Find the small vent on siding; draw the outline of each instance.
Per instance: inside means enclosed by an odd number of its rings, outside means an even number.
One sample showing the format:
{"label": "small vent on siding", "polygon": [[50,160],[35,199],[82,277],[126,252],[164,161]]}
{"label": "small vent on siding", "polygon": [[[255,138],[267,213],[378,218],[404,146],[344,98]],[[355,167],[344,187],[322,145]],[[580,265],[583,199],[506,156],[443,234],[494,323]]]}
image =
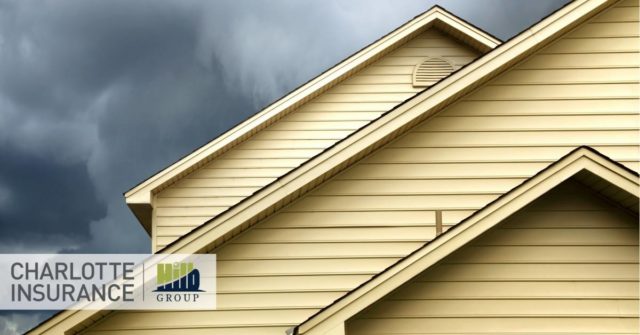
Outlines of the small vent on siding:
{"label": "small vent on siding", "polygon": [[454,70],[452,64],[445,60],[437,57],[433,57],[425,60],[416,66],[413,73],[413,86],[418,87],[426,87],[434,84],[441,79],[449,75]]}

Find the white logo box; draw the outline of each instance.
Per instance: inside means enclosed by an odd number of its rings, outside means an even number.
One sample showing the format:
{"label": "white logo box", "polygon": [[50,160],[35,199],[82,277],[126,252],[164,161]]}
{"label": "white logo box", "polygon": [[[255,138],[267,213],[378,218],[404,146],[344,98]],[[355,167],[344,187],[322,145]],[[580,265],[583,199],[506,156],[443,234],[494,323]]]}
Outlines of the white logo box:
{"label": "white logo box", "polygon": [[9,310],[85,309],[90,310],[108,309],[113,310],[126,309],[149,310],[211,310],[216,308],[216,256],[212,254],[158,254],[154,255],[142,254],[0,254],[0,309]]}

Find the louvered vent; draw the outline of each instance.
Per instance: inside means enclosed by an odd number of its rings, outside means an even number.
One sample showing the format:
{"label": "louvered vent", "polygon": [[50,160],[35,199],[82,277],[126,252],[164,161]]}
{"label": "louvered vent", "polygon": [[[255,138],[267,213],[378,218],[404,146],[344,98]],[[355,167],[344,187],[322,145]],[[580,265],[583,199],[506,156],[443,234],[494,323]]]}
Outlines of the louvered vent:
{"label": "louvered vent", "polygon": [[413,86],[420,87],[426,87],[434,84],[441,79],[449,75],[454,70],[452,64],[445,60],[437,57],[433,57],[425,60],[416,66],[413,73]]}

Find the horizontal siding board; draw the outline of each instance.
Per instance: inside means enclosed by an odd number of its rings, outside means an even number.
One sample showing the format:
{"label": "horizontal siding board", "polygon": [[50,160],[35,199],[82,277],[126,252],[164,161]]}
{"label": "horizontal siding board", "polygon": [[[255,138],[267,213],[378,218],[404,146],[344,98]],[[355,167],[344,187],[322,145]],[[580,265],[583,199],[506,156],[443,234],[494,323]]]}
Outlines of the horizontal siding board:
{"label": "horizontal siding board", "polygon": [[[216,294],[216,309],[259,309],[282,310],[283,313],[288,309],[319,309],[329,304],[345,293],[341,291],[332,292],[329,291],[325,292],[294,292],[272,293],[234,293]],[[273,319],[267,319],[266,322],[273,322]]]}
{"label": "horizontal siding board", "polygon": [[639,53],[618,53],[612,52],[605,54],[592,54],[588,53],[582,54],[577,53],[573,54],[540,54],[528,60],[517,68],[521,69],[563,69],[618,68],[631,68],[636,67],[640,64]]}
{"label": "horizontal siding board", "polygon": [[628,83],[638,83],[638,76],[635,68],[606,68],[602,69],[594,68],[590,69],[543,69],[529,70],[525,69],[517,70],[512,70],[492,81],[493,85],[527,85],[566,84],[585,84]]}
{"label": "horizontal siding board", "polygon": [[158,226],[159,231],[155,236],[166,244],[170,243],[172,239],[182,236],[188,233],[199,226],[199,224],[185,225],[177,225],[173,224],[170,226]]}
{"label": "horizontal siding board", "polygon": [[460,116],[438,117],[416,128],[415,131],[435,132],[450,131],[529,131],[540,130],[544,131],[579,130],[640,130],[640,115],[576,115],[568,116],[542,115],[540,116],[496,116],[466,117]]}
{"label": "horizontal siding board", "polygon": [[261,149],[323,149],[332,145],[337,141],[335,140],[320,140],[316,139],[310,140],[301,140],[256,140],[245,143],[242,149],[254,149],[252,150]]}
{"label": "horizontal siding board", "polygon": [[227,159],[218,160],[214,162],[216,164],[211,164],[206,168],[233,169],[267,168],[295,168],[307,160],[304,158],[290,159],[292,158],[272,158],[254,159],[256,158],[248,159],[231,159],[227,158]]}
{"label": "horizontal siding board", "polygon": [[637,296],[639,288],[638,282],[630,281],[623,282],[617,281],[504,281],[462,282],[452,281],[434,282],[419,279],[402,287],[397,294],[388,300],[473,300],[483,299],[494,300],[498,299],[502,300],[515,299],[522,300],[529,299],[533,300],[588,299],[633,299]]}
{"label": "horizontal siding board", "polygon": [[157,208],[186,208],[209,207],[230,207],[243,199],[245,197],[216,196],[211,197],[169,197],[157,198],[155,204]]}
{"label": "horizontal siding board", "polygon": [[568,38],[563,39],[544,49],[542,53],[548,54],[561,53],[596,53],[627,52],[638,52],[640,49],[640,38],[634,37],[620,37],[618,38],[580,38],[576,39]]}
{"label": "horizontal siding board", "polygon": [[584,244],[602,246],[623,245],[627,245],[631,246],[637,244],[637,236],[633,236],[638,230],[631,228],[581,228],[578,235],[575,229],[569,228],[570,229],[554,228],[550,229],[538,228],[536,229],[526,228],[524,229],[498,229],[494,231],[483,240],[482,245],[501,245],[505,239],[511,240],[512,245],[584,245]]}
{"label": "horizontal siding board", "polygon": [[540,263],[538,264],[448,264],[437,267],[429,276],[428,281],[494,281],[498,280],[507,281],[556,281],[560,280],[579,281],[632,281],[638,279],[638,264],[566,264]]}
{"label": "horizontal siding board", "polygon": [[486,300],[449,300],[434,302],[430,301],[418,300],[402,302],[394,301],[386,301],[380,305],[383,310],[365,314],[362,316],[371,319],[380,317],[391,318],[428,318],[441,317],[445,318],[456,317],[464,317],[473,313],[477,317],[557,317],[561,316],[578,317],[615,317],[624,316],[629,317],[637,315],[638,301],[626,300],[517,300],[504,301]]}
{"label": "horizontal siding board", "polygon": [[198,177],[201,178],[277,178],[282,174],[288,172],[291,168],[215,168],[204,168],[198,171]]}
{"label": "horizontal siding board", "polygon": [[210,218],[207,216],[190,216],[186,217],[157,217],[156,220],[157,229],[162,229],[158,231],[161,232],[164,227],[187,227],[191,226],[194,227],[199,225],[203,222],[205,222]]}
{"label": "horizontal siding board", "polygon": [[390,54],[391,57],[414,56],[435,55],[440,56],[444,58],[455,57],[476,57],[475,52],[468,49],[463,49],[455,47],[435,47],[431,48],[423,47],[408,47],[404,48],[401,48],[395,51]]}
{"label": "horizontal siding board", "polygon": [[171,207],[167,208],[165,207],[155,208],[155,214],[159,217],[212,217],[222,212],[229,207]]}
{"label": "horizontal siding board", "polygon": [[[387,84],[412,84],[412,78],[411,74],[399,75],[401,74],[390,74],[388,75],[361,75],[345,80],[344,85],[364,85]],[[421,59],[416,59],[412,58],[404,61],[405,64],[396,64],[399,65],[413,65],[417,64],[423,58],[419,57]],[[398,59],[404,59],[402,58],[395,58]]]}
{"label": "horizontal siding board", "polygon": [[579,228],[610,228],[625,229],[634,228],[629,224],[627,215],[622,213],[612,213],[606,210],[595,210],[594,207],[585,207],[581,206],[583,209],[588,208],[588,211],[580,211],[574,206],[568,210],[538,211],[533,210],[529,211],[527,216],[521,217],[516,221],[505,227],[505,229],[511,229],[532,228],[545,229],[562,228],[566,229]]}
{"label": "horizontal siding board", "polygon": [[397,103],[391,102],[319,102],[315,101],[306,105],[292,115],[300,113],[315,112],[337,112],[341,113],[346,112],[364,112],[368,113],[377,112],[385,112],[397,105]]}
{"label": "horizontal siding board", "polygon": [[363,229],[357,228],[344,227],[338,228],[286,228],[254,229],[236,240],[236,243],[293,243],[316,242],[375,242],[386,241],[390,242],[401,241],[429,241],[435,234],[435,226],[398,227],[394,226],[392,227],[371,227],[366,229],[366,235],[362,233]]}
{"label": "horizontal siding board", "polygon": [[261,227],[270,228],[322,227],[362,227],[385,226],[418,226],[435,224],[435,212],[426,210],[414,211],[353,211],[321,212],[316,211],[312,212],[296,212],[296,207],[292,206],[265,222]]}
{"label": "horizontal siding board", "polygon": [[338,112],[329,110],[327,111],[315,111],[303,112],[292,114],[290,118],[285,122],[310,122],[314,123],[317,122],[361,122],[365,121],[368,122],[379,117],[384,112],[376,111],[346,111]]}
{"label": "horizontal siding board", "polygon": [[270,149],[265,150],[238,150],[234,151],[225,157],[226,160],[232,160],[236,159],[249,160],[278,159],[307,159],[316,155],[322,151],[315,149],[290,149],[286,150]]}
{"label": "horizontal siding board", "polygon": [[590,145],[594,146],[609,145],[637,145],[638,130],[609,131],[604,130],[600,131],[573,131],[569,132],[557,131],[549,131],[541,132],[531,131],[509,132],[449,132],[427,133],[412,132],[392,144],[392,147],[456,147],[460,146],[473,147],[500,146],[573,146]]}
{"label": "horizontal siding board", "polygon": [[264,130],[260,139],[263,140],[318,140],[330,139],[331,140],[340,140],[348,135],[357,128],[349,130],[281,130]]}
{"label": "horizontal siding board", "polygon": [[292,121],[280,122],[269,128],[270,131],[318,131],[320,130],[325,131],[348,130],[358,129],[368,123],[368,121],[347,121],[341,120],[339,121]]}
{"label": "horizontal siding board", "polygon": [[342,174],[339,178],[341,180],[356,179],[360,180],[373,179],[385,179],[396,180],[408,179],[463,178],[496,178],[508,176],[520,177],[532,175],[549,165],[545,163],[460,163],[425,164],[421,163],[410,164],[404,163],[383,164],[372,163],[358,165]]}
{"label": "horizontal siding board", "polygon": [[471,54],[476,54],[471,49],[465,48],[459,44],[455,41],[444,35],[440,33],[433,34],[434,30],[428,30],[428,34],[422,34],[404,44],[403,47],[406,48],[440,48],[444,47],[457,49],[462,50]]}
{"label": "horizontal siding board", "polygon": [[265,260],[253,261],[249,260],[237,261],[217,261],[217,275],[221,277],[252,276],[262,276],[277,275],[281,276],[292,275],[336,274],[343,274],[347,275],[360,274],[367,274],[372,275],[387,267],[396,261],[398,258],[371,258],[364,262],[360,259],[315,259],[293,260]]}
{"label": "horizontal siding board", "polygon": [[507,100],[573,100],[588,99],[592,100],[601,99],[637,98],[640,87],[636,82],[632,84],[585,84],[563,85],[537,85],[534,87],[523,85],[506,86],[498,85],[487,86],[464,100],[469,101],[484,101]]}
{"label": "horizontal siding board", "polygon": [[219,188],[206,187],[198,185],[202,187],[186,187],[182,187],[178,188],[172,188],[162,193],[163,194],[156,199],[158,200],[164,198],[189,197],[217,197],[215,196],[245,197],[255,192],[258,189],[254,187],[217,187]]}
{"label": "horizontal siding board", "polygon": [[[638,246],[633,243],[623,246],[618,243],[609,243],[602,245],[602,239],[592,238],[595,243],[583,245],[589,241],[582,241],[576,245],[569,243],[555,243],[544,240],[543,244],[536,240],[533,246],[520,242],[525,245],[493,246],[475,246],[467,248],[451,257],[448,262],[461,264],[472,263],[586,263],[638,263]],[[553,235],[547,235],[557,240],[562,238],[557,238]]]}
{"label": "horizontal siding board", "polygon": [[198,178],[192,177],[187,178],[181,181],[180,188],[185,187],[196,187],[219,188],[232,188],[236,187],[241,188],[250,188],[259,189],[262,184],[268,184],[274,181],[277,178],[255,178],[251,177],[241,178],[209,178],[198,176]]}
{"label": "horizontal siding board", "polygon": [[605,115],[626,113],[636,115],[638,114],[637,106],[640,102],[637,96],[636,98],[610,100],[605,99],[595,100],[530,100],[514,103],[511,101],[471,101],[461,100],[440,115],[453,116],[480,116],[503,115],[572,115],[577,114],[581,115],[598,114]]}
{"label": "horizontal siding board", "polygon": [[420,87],[415,87],[410,83],[404,83],[402,84],[358,84],[342,85],[331,92],[334,94],[347,94],[352,93],[356,94],[373,93],[411,93],[415,94],[425,89]]}
{"label": "horizontal siding board", "polygon": [[394,243],[360,242],[355,242],[310,243],[286,243],[282,244],[270,243],[233,243],[217,254],[219,260],[293,259],[322,258],[346,258],[369,257],[402,257],[421,246],[423,242],[398,242]]}
{"label": "horizontal siding board", "polygon": [[326,196],[351,195],[433,195],[474,194],[502,194],[521,183],[523,179],[474,179],[458,180],[418,179],[416,180],[337,180],[318,190],[314,194]]}
{"label": "horizontal siding board", "polygon": [[[367,158],[362,162],[371,163],[468,163],[499,162],[503,163],[514,162],[554,162],[574,149],[572,146],[540,147],[534,145],[532,146],[487,147],[425,148],[421,147],[413,148],[394,148],[381,151]],[[640,147],[636,144],[624,146],[602,146],[593,148],[618,161],[637,161],[640,157]],[[494,179],[495,183],[502,183],[504,179]]]}
{"label": "horizontal siding board", "polygon": [[[413,72],[415,66],[425,60],[425,56],[413,56],[409,55],[403,56],[394,56],[392,55],[382,60],[374,66],[371,67],[370,70],[365,70],[363,77],[368,77],[372,75],[376,75],[378,71],[382,71],[385,67],[396,66],[401,66],[405,68],[411,67]],[[447,57],[443,57],[454,65],[454,67],[459,68],[463,64],[465,64],[471,60],[473,56],[451,56]],[[408,82],[411,83],[411,80]]]}
{"label": "horizontal siding board", "polygon": [[298,292],[321,291],[346,291],[371,277],[368,275],[359,275],[355,274],[337,275],[332,275],[317,275],[285,276],[287,277],[275,276],[241,277],[225,277],[217,278],[216,288],[218,292],[223,293],[273,292]]}
{"label": "horizontal siding board", "polygon": [[460,195],[407,195],[385,196],[332,196],[322,197],[310,196],[304,199],[295,206],[295,211],[329,211],[352,210],[407,210],[414,209],[419,210],[456,209],[477,208],[497,198],[500,194],[478,195],[473,195],[464,194]]}
{"label": "horizontal siding board", "polygon": [[320,103],[327,102],[325,103],[348,102],[383,102],[381,103],[390,102],[396,104],[398,104],[414,95],[414,93],[343,93],[330,93],[328,92],[316,98],[316,102]]}
{"label": "horizontal siding board", "polygon": [[556,334],[558,329],[569,329],[569,333],[593,334],[612,333],[629,333],[629,329],[637,328],[637,320],[633,318],[622,319],[618,318],[593,318],[589,317],[559,318],[545,318],[502,317],[498,318],[417,318],[395,319],[380,321],[376,319],[355,321],[353,327],[359,330],[349,333],[354,334],[424,334],[428,328],[429,333],[444,334],[459,333],[476,334],[479,328],[488,333],[496,334],[503,333],[507,334],[522,333],[529,334],[547,332]]}
{"label": "horizontal siding board", "polygon": [[609,23],[591,23],[585,25],[580,29],[570,33],[566,36],[573,38],[587,38],[630,37],[638,36],[639,27],[638,22],[613,22]]}

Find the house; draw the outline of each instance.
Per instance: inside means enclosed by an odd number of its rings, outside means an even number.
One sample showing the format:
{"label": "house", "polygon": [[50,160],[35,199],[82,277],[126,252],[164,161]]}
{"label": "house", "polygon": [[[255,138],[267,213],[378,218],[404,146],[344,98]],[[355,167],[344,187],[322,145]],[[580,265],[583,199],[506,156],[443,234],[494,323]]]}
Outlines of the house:
{"label": "house", "polygon": [[257,114],[125,193],[127,203],[151,237],[154,253],[216,253],[218,257],[218,309],[209,311],[62,311],[32,330],[31,334],[303,334],[604,333],[639,333],[638,213],[640,154],[640,38],[638,1],[575,0],[508,41],[500,41],[439,7],[430,9],[295,90]]}

